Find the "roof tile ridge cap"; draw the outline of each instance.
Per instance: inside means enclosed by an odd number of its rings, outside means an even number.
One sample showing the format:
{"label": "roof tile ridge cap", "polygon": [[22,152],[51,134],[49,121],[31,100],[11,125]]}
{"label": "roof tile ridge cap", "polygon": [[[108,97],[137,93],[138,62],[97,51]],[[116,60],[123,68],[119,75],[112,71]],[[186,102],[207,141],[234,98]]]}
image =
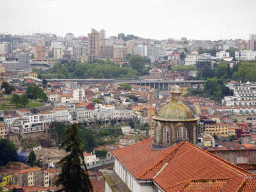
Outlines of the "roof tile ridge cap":
{"label": "roof tile ridge cap", "polygon": [[[253,175],[253,174],[233,164],[219,157],[218,156],[211,153],[196,146],[188,142],[186,142],[190,145],[195,148],[199,149],[201,153],[202,152],[205,152],[206,155],[213,157],[219,162],[222,163],[224,162],[227,166],[228,167],[232,170],[241,174],[245,176]],[[249,174],[247,174],[243,173],[245,172]],[[234,169],[239,169],[237,170],[236,170]],[[237,171],[239,170],[240,170],[241,171]],[[242,171],[244,172],[241,172]]]}
{"label": "roof tile ridge cap", "polygon": [[187,184],[183,186],[181,190],[180,190],[181,192],[184,188],[184,186],[185,186],[192,180],[188,180],[186,181],[182,181],[184,182],[177,183],[164,189],[166,192],[166,190],[174,187],[181,184],[185,183]]}
{"label": "roof tile ridge cap", "polygon": [[244,181],[241,183],[237,189],[237,192],[240,192],[245,185],[246,185],[246,180],[247,182],[248,177],[246,177],[242,180]]}
{"label": "roof tile ridge cap", "polygon": [[[210,180],[208,181],[213,180],[229,180],[232,178],[210,178],[206,179],[191,179],[184,182],[187,182],[187,184],[183,186],[183,188],[179,191],[181,192],[184,188],[188,186],[189,184],[190,183],[194,181],[195,181],[199,180],[197,181],[202,180]],[[174,185],[172,186],[171,186],[165,189],[168,189],[174,186],[176,185]]]}
{"label": "roof tile ridge cap", "polygon": [[171,153],[177,152],[177,148],[178,149],[186,142],[184,141],[183,141],[175,147],[171,152],[165,154],[163,158],[162,158],[150,168],[148,169],[137,178],[140,179],[150,171],[156,167],[160,162],[161,164],[163,160],[167,157],[171,155],[173,154]]}

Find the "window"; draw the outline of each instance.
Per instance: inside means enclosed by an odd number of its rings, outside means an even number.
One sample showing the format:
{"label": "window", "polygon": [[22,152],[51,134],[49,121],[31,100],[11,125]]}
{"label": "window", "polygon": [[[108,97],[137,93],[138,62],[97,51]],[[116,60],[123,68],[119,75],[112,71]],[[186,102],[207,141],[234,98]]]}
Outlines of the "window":
{"label": "window", "polygon": [[177,135],[178,133],[177,138],[180,139],[187,139],[187,129],[184,127],[180,127],[178,130],[178,131]]}
{"label": "window", "polygon": [[163,142],[169,144],[170,144],[170,128],[166,126],[163,128]]}

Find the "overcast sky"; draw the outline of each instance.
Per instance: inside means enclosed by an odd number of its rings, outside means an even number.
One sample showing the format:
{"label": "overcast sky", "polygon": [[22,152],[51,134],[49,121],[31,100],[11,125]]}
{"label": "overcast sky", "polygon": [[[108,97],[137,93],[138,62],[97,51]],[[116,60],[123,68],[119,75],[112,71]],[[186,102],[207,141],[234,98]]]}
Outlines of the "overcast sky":
{"label": "overcast sky", "polygon": [[0,0],[0,33],[20,34],[45,33],[53,33],[59,36],[65,36],[65,34],[70,32],[77,36],[83,35],[87,36],[92,27],[97,30],[106,29],[106,37],[113,36],[117,36],[118,33],[133,34],[140,37],[156,39],[165,39],[170,38],[179,39],[183,37],[190,39],[212,40],[231,39],[249,39],[249,33],[256,33],[256,0],[131,0],[127,1],[117,0]]}

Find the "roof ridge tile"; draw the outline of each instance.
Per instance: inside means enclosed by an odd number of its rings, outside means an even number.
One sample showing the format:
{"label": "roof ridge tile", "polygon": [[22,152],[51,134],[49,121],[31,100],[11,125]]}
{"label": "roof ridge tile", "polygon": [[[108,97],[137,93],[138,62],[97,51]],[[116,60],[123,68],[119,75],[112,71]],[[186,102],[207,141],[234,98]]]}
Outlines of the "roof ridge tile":
{"label": "roof ridge tile", "polygon": [[[161,164],[165,164],[165,163],[170,161],[171,160],[171,156],[172,157],[176,154],[180,148],[185,142],[186,141],[183,141],[177,145],[173,150],[168,153],[164,154],[164,157],[157,162],[150,168],[145,171],[145,172],[140,175],[138,179],[142,179],[143,175],[144,176],[151,171],[156,168]],[[169,156],[169,160],[167,159]],[[174,152],[175,154],[173,154]]]}

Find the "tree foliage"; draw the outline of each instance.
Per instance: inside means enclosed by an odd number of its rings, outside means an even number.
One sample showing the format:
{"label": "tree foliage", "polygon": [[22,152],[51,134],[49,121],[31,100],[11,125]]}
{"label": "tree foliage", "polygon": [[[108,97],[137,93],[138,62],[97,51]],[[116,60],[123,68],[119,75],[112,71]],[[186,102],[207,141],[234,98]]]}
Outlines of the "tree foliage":
{"label": "tree foliage", "polygon": [[94,98],[93,103],[103,104],[103,102],[99,99],[95,99]]}
{"label": "tree foliage", "polygon": [[[256,81],[256,63],[250,62],[242,62],[238,67],[238,70],[234,72],[232,77],[235,79],[245,81]],[[233,68],[236,67],[238,66],[234,66]]]}
{"label": "tree foliage", "polygon": [[78,126],[77,124],[73,124],[65,133],[65,139],[63,143],[61,144],[61,148],[64,148],[69,154],[60,160],[57,164],[61,166],[61,171],[55,183],[58,186],[62,185],[61,186],[63,187],[63,191],[68,192],[76,191],[80,192],[89,191],[87,192],[93,191],[93,190],[88,174],[86,165],[84,161],[84,157],[80,147],[82,140],[79,138],[78,133]]}
{"label": "tree foliage", "polygon": [[28,158],[27,164],[28,163],[32,168],[36,163],[36,155],[33,150],[32,150],[29,155]]}
{"label": "tree foliage", "polygon": [[75,78],[81,78],[79,79],[90,78],[101,79],[106,78],[104,79],[117,78],[138,78],[137,73],[138,75],[138,72],[130,67],[121,67],[114,63],[109,60],[105,62],[101,60],[97,60],[92,62],[85,63],[81,63],[77,61],[73,60],[69,62],[65,61],[61,63],[57,63],[50,69],[45,72],[46,73],[41,76],[46,79],[55,78],[61,78],[65,79],[66,78],[70,79]]}
{"label": "tree foliage", "polygon": [[201,78],[205,79],[214,77],[214,71],[212,70],[210,65],[205,65],[202,70],[199,70],[197,74],[197,77],[200,79]]}
{"label": "tree foliage", "polygon": [[18,150],[15,145],[14,145],[12,141],[9,140],[4,138],[5,139],[1,138],[0,141],[0,155],[1,153],[0,160],[0,166],[4,166],[10,161],[18,161],[17,156],[17,150]]}
{"label": "tree foliage", "polygon": [[16,106],[16,110],[18,106],[18,103],[20,103],[21,99],[19,95],[15,94],[13,94],[11,98],[11,103],[15,104]]}
{"label": "tree foliage", "polygon": [[170,69],[173,71],[180,71],[184,72],[195,71],[197,70],[195,66],[191,65],[181,65],[173,67]]}
{"label": "tree foliage", "polygon": [[96,156],[102,158],[103,160],[106,156],[108,152],[105,147],[103,150],[99,151],[96,150],[95,153]]}
{"label": "tree foliage", "polygon": [[2,82],[1,87],[2,90],[3,88],[6,94],[11,94],[13,90],[14,91],[15,90],[14,87],[7,82],[3,81],[5,82]]}
{"label": "tree foliage", "polygon": [[38,86],[33,85],[29,85],[27,89],[26,90],[26,94],[29,99],[43,99],[41,100],[47,99],[47,95],[45,94],[43,89],[38,87]]}
{"label": "tree foliage", "polygon": [[121,89],[131,91],[132,89],[131,85],[127,84],[119,84],[118,90],[119,89]]}
{"label": "tree foliage", "polygon": [[145,62],[145,60],[142,56],[138,55],[131,55],[129,58],[129,63],[130,67],[134,69],[140,73],[138,74],[141,74],[142,76],[144,69],[146,60]]}
{"label": "tree foliage", "polygon": [[204,85],[204,90],[206,91],[211,95],[215,97],[215,99],[219,100],[223,98],[225,96],[232,96],[233,94],[233,90],[231,90],[227,87],[224,84],[223,80],[218,79],[218,78],[215,77],[211,79],[207,79],[207,80]]}
{"label": "tree foliage", "polygon": [[24,106],[24,109],[27,104],[28,104],[29,100],[27,95],[26,94],[22,94],[20,97],[20,104]]}

